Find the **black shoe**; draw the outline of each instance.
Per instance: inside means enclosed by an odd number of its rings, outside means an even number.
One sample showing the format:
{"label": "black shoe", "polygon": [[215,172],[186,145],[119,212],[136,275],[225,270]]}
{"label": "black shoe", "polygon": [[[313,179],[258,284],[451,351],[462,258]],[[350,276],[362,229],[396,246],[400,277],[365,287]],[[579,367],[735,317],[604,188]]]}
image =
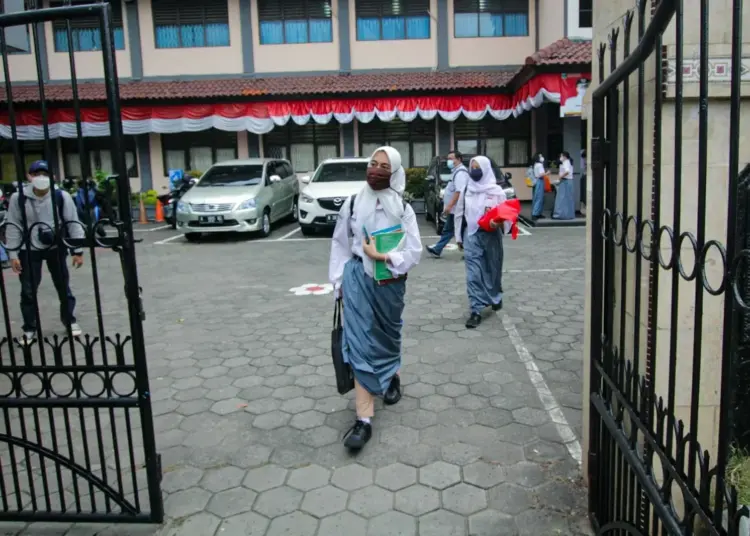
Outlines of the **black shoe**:
{"label": "black shoe", "polygon": [[482,319],[481,315],[480,315],[476,313],[472,313],[465,325],[467,329],[474,329],[478,327],[481,323]]}
{"label": "black shoe", "polygon": [[432,256],[436,258],[440,258],[441,255],[435,250],[434,246],[427,246],[426,248],[427,252],[431,254]]}
{"label": "black shoe", "polygon": [[491,307],[493,311],[498,311],[502,310],[503,306],[503,302],[501,300],[500,302],[496,304],[492,304],[492,306]]}
{"label": "black shoe", "polygon": [[344,446],[352,450],[358,450],[362,449],[372,436],[372,428],[371,424],[362,421],[358,419],[349,431],[345,435]]}
{"label": "black shoe", "polygon": [[386,392],[383,398],[384,404],[389,405],[393,405],[399,402],[402,396],[400,385],[400,378],[398,375],[394,375]]}

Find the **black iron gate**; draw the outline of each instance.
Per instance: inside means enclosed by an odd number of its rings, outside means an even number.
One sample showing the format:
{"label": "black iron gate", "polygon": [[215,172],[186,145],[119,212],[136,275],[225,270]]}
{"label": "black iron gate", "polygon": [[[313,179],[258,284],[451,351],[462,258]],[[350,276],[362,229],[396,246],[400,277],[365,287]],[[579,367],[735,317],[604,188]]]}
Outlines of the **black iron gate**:
{"label": "black iron gate", "polygon": [[[740,522],[748,517],[748,507],[738,504],[737,491],[727,483],[727,466],[733,446],[747,446],[747,414],[735,421],[735,410],[750,407],[750,401],[737,399],[750,390],[741,384],[748,358],[750,296],[747,275],[750,257],[748,224],[750,165],[740,172],[741,163],[750,161],[748,149],[740,145],[743,0],[694,0],[684,12],[683,0],[640,0],[598,48],[599,85],[593,93],[592,124],[591,330],[590,445],[588,455],[591,520],[598,535],[740,534]],[[709,38],[720,39],[709,28],[731,29],[731,57],[709,49]]]}
{"label": "black iron gate", "polygon": [[[126,168],[110,5],[105,3],[35,10],[36,2],[26,2],[28,11],[0,15],[0,47],[5,94],[0,94],[0,135],[13,151],[12,167],[3,165],[3,172],[13,168],[18,190],[6,201],[7,217],[2,225],[12,268],[0,271],[0,291],[5,335],[0,341],[0,521],[162,522],[163,516],[160,460],[156,450],[142,323],[143,313],[136,264],[130,202],[130,187]],[[87,31],[85,38],[100,42],[107,113],[100,125],[82,124],[75,52],[82,33],[71,30],[71,20]],[[67,50],[71,84],[55,86],[55,92],[68,92],[75,117],[67,122],[52,122],[45,93],[45,64],[40,52],[39,34],[53,21],[62,47]],[[110,176],[97,185],[94,180],[79,180],[76,185],[52,180],[48,194],[44,194],[44,178],[25,183],[31,160],[39,159],[28,140],[37,140],[52,177],[60,177],[55,137],[76,139],[82,179]],[[27,26],[36,66],[36,98],[29,98],[29,85],[13,83],[13,57],[7,47],[5,28]],[[113,170],[94,170],[86,148],[87,136],[109,134]],[[83,205],[78,212],[67,188],[80,190]],[[28,124],[29,113],[41,117],[41,127]],[[78,304],[66,292],[65,278],[69,278]],[[97,221],[93,216],[96,204],[102,209]],[[41,271],[46,273],[41,286],[37,292]],[[66,269],[82,263],[82,270]]]}

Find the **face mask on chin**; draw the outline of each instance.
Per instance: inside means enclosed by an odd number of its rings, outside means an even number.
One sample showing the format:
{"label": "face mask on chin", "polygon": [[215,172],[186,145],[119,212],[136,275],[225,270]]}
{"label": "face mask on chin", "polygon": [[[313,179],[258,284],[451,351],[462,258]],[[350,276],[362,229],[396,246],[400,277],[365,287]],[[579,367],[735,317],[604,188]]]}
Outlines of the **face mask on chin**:
{"label": "face mask on chin", "polygon": [[375,191],[381,191],[389,188],[390,186],[391,173],[389,171],[379,168],[371,167],[367,169],[367,182],[371,189]]}
{"label": "face mask on chin", "polygon": [[42,191],[47,191],[50,187],[50,177],[43,175],[38,175],[31,178],[31,182],[32,186],[35,190]]}

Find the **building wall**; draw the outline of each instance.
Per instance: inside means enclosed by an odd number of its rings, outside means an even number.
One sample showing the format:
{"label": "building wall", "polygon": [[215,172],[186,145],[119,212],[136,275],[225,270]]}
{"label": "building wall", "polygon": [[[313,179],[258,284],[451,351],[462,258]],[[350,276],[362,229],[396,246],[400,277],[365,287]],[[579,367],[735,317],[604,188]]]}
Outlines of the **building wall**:
{"label": "building wall", "polygon": [[[566,30],[565,25],[566,17],[560,13],[560,0],[538,0],[539,6],[539,48],[543,48],[566,36]],[[569,2],[578,0],[568,0]]]}
{"label": "building wall", "polygon": [[[637,140],[637,74],[630,78],[630,160],[624,163],[620,152],[619,171],[627,165],[628,173],[630,216],[636,200],[637,168],[636,151],[643,151],[643,176],[647,181],[647,192],[651,191],[653,147],[650,138],[654,128],[661,128],[662,146],[660,224],[673,227],[675,171],[682,177],[681,231],[697,235],[699,110],[697,78],[685,77],[683,108],[682,168],[676,171],[674,166],[675,95],[673,82],[668,77],[661,123],[655,126],[653,119],[655,91],[653,54],[645,68],[645,122],[646,142],[639,148]],[[659,288],[655,327],[658,331],[654,380],[656,395],[667,400],[672,306],[678,297],[676,396],[674,414],[689,424],[695,333],[695,283],[681,280],[677,289],[671,286],[671,272],[659,270]],[[726,244],[728,180],[729,117],[728,84],[711,75],[709,79],[708,136],[706,239]],[[715,298],[704,292],[703,324],[701,330],[702,357],[700,387],[698,440],[715,460],[718,433],[723,311],[724,295]],[[634,254],[627,254],[627,287],[624,295],[615,284],[615,327],[620,325],[619,312],[621,303],[625,303],[625,341],[632,341],[636,332],[640,333],[640,356],[646,356],[648,263],[644,261],[643,278],[639,281],[634,278]],[[709,39],[709,58],[713,61],[730,58],[732,0],[717,0],[711,4]],[[598,3],[594,16],[594,47],[606,42],[612,27],[622,27],[622,17],[633,4],[632,0],[612,0],[608,3]],[[684,39],[686,63],[699,60],[699,0],[685,0]],[[587,291],[584,359],[583,452],[588,451],[590,370],[590,321],[593,305]],[[716,255],[706,260],[706,277],[715,287],[723,276],[723,265]],[[675,57],[675,30],[673,21],[663,37],[668,62]],[[750,138],[743,128],[740,144],[739,164],[750,160]],[[686,270],[690,270],[695,259],[687,240],[681,252]],[[634,292],[638,285],[644,292],[640,311],[635,308]],[[591,95],[596,88],[598,79],[598,62],[593,61]],[[615,261],[615,281],[620,281],[622,259],[618,251]],[[591,251],[591,228],[600,224],[588,218],[587,251]],[[668,260],[672,247],[665,238],[661,248],[663,257]],[[643,215],[651,214],[650,193],[644,196]],[[591,287],[591,254],[587,258],[586,286]],[[750,114],[750,103],[743,98],[741,113],[744,117]],[[637,45],[637,16],[631,34],[632,46]],[[633,348],[628,346],[620,351],[629,360],[633,354]],[[589,102],[587,112],[589,129],[592,125],[592,110]],[[746,31],[750,29],[750,17],[745,13],[743,21]],[[621,28],[618,57],[621,62],[623,35]],[[590,207],[593,180],[589,180],[587,187]],[[743,96],[750,96],[750,86],[743,84]],[[616,327],[614,340],[619,341],[619,332]],[[604,65],[609,73],[609,59]],[[584,476],[587,461],[584,455]],[[750,49],[747,41],[743,48]]]}

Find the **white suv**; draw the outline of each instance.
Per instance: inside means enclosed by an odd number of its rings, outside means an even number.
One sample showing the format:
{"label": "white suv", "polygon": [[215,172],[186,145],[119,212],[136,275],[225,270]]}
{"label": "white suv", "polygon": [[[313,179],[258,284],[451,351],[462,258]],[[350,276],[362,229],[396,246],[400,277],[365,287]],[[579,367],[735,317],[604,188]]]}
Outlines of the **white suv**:
{"label": "white suv", "polygon": [[301,179],[303,186],[299,196],[299,224],[304,235],[311,235],[318,231],[331,229],[335,226],[339,212],[345,200],[352,195],[357,194],[366,183],[366,172],[369,162],[368,158],[334,158],[323,161],[318,167],[312,177],[306,176]]}

